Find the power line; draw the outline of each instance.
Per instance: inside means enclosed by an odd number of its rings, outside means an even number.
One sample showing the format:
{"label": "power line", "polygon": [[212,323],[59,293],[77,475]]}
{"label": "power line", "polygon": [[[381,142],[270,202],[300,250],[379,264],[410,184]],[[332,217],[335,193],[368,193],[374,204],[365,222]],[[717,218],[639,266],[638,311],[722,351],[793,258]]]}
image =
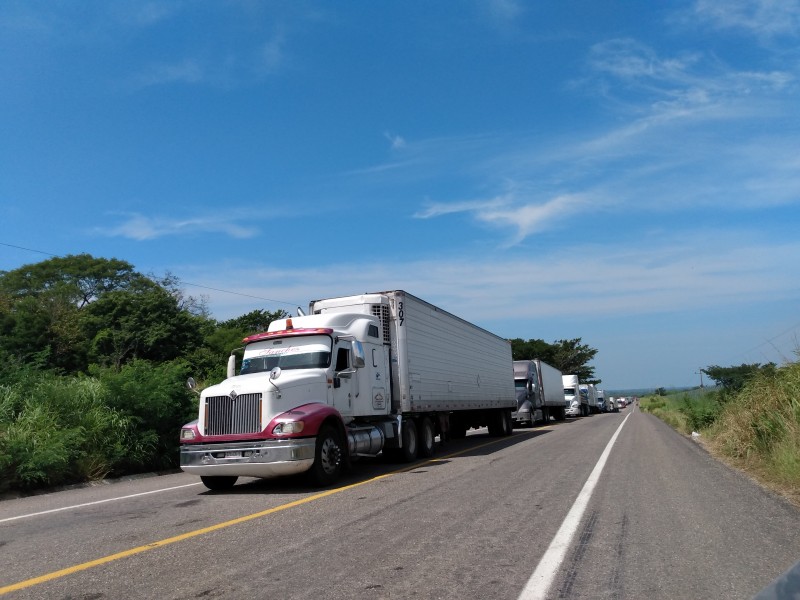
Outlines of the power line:
{"label": "power line", "polygon": [[[181,279],[181,284],[185,285],[239,296],[266,301],[268,302],[282,304],[289,306],[296,307],[300,303],[282,301],[239,292],[216,288],[199,284],[183,281]],[[39,250],[6,243],[0,241],[0,245],[8,247],[58,258],[63,258],[63,255],[59,255]]]}

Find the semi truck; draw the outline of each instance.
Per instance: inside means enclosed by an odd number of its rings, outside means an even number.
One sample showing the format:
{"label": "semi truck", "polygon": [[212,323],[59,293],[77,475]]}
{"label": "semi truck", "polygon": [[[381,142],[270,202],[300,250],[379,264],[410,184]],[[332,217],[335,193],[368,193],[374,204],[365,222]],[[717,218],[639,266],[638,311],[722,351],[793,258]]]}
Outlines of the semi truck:
{"label": "semi truck", "polygon": [[584,400],[580,392],[580,384],[578,376],[573,374],[562,375],[563,390],[565,398],[565,410],[567,416],[586,416],[588,413],[588,399]]}
{"label": "semi truck", "polygon": [[303,473],[313,485],[324,486],[334,483],[345,469],[362,457],[388,456],[392,460],[409,461],[433,455],[436,439],[463,438],[469,428],[488,427],[489,435],[506,436],[512,433],[511,411],[517,408],[510,342],[399,289],[311,301],[308,313],[273,321],[267,331],[246,337],[239,372],[235,353],[229,357],[227,379],[201,391],[198,418],[181,429],[180,466],[185,472],[199,475],[208,489],[230,489],[239,476],[271,477]]}
{"label": "semi truck", "polygon": [[584,416],[591,414],[595,414],[599,413],[598,405],[597,390],[596,386],[592,384],[580,384],[579,388],[581,396],[581,404],[586,407]]}
{"label": "semi truck", "polygon": [[562,379],[562,373],[557,369],[539,359],[514,361],[514,374],[517,399],[517,407],[512,416],[516,424],[522,425],[533,426],[538,422],[548,423],[552,417],[560,421],[565,419],[565,400]]}

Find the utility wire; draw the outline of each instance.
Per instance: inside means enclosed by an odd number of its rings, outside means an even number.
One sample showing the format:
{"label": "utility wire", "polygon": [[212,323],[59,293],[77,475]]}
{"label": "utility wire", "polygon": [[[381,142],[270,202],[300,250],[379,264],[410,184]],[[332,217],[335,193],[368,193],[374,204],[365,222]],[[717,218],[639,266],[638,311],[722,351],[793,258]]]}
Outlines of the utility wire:
{"label": "utility wire", "polygon": [[[215,291],[254,299],[296,307],[300,303],[295,303],[272,299],[249,294],[211,287],[199,284],[192,283],[181,280],[181,284],[194,287]],[[53,257],[63,258],[63,256],[39,250],[6,243],[0,241],[0,245]]]}

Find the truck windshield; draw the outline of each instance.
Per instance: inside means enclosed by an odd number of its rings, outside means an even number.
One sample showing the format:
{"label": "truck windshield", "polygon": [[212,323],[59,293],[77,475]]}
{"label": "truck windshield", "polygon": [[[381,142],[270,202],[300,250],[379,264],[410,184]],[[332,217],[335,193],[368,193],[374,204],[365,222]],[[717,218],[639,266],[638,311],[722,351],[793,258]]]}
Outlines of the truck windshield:
{"label": "truck windshield", "polygon": [[295,369],[326,368],[330,365],[331,355],[331,339],[326,336],[305,336],[301,337],[270,339],[253,343],[247,346],[241,368],[240,375],[269,371],[276,367],[283,369]]}
{"label": "truck windshield", "polygon": [[575,396],[575,389],[573,388],[565,388],[564,391],[565,395]]}
{"label": "truck windshield", "polygon": [[515,380],[515,387],[519,389],[521,388],[522,389],[526,388],[527,382],[527,380],[521,379],[517,380]]}

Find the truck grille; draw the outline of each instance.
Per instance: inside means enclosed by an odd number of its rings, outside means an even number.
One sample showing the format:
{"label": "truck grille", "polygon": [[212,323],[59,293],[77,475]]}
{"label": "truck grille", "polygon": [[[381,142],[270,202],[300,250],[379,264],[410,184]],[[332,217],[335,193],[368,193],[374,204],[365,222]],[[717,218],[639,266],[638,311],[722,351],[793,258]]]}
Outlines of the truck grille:
{"label": "truck grille", "polygon": [[261,431],[261,393],[236,395],[208,397],[206,403],[205,435],[221,435],[251,433],[257,433]]}

